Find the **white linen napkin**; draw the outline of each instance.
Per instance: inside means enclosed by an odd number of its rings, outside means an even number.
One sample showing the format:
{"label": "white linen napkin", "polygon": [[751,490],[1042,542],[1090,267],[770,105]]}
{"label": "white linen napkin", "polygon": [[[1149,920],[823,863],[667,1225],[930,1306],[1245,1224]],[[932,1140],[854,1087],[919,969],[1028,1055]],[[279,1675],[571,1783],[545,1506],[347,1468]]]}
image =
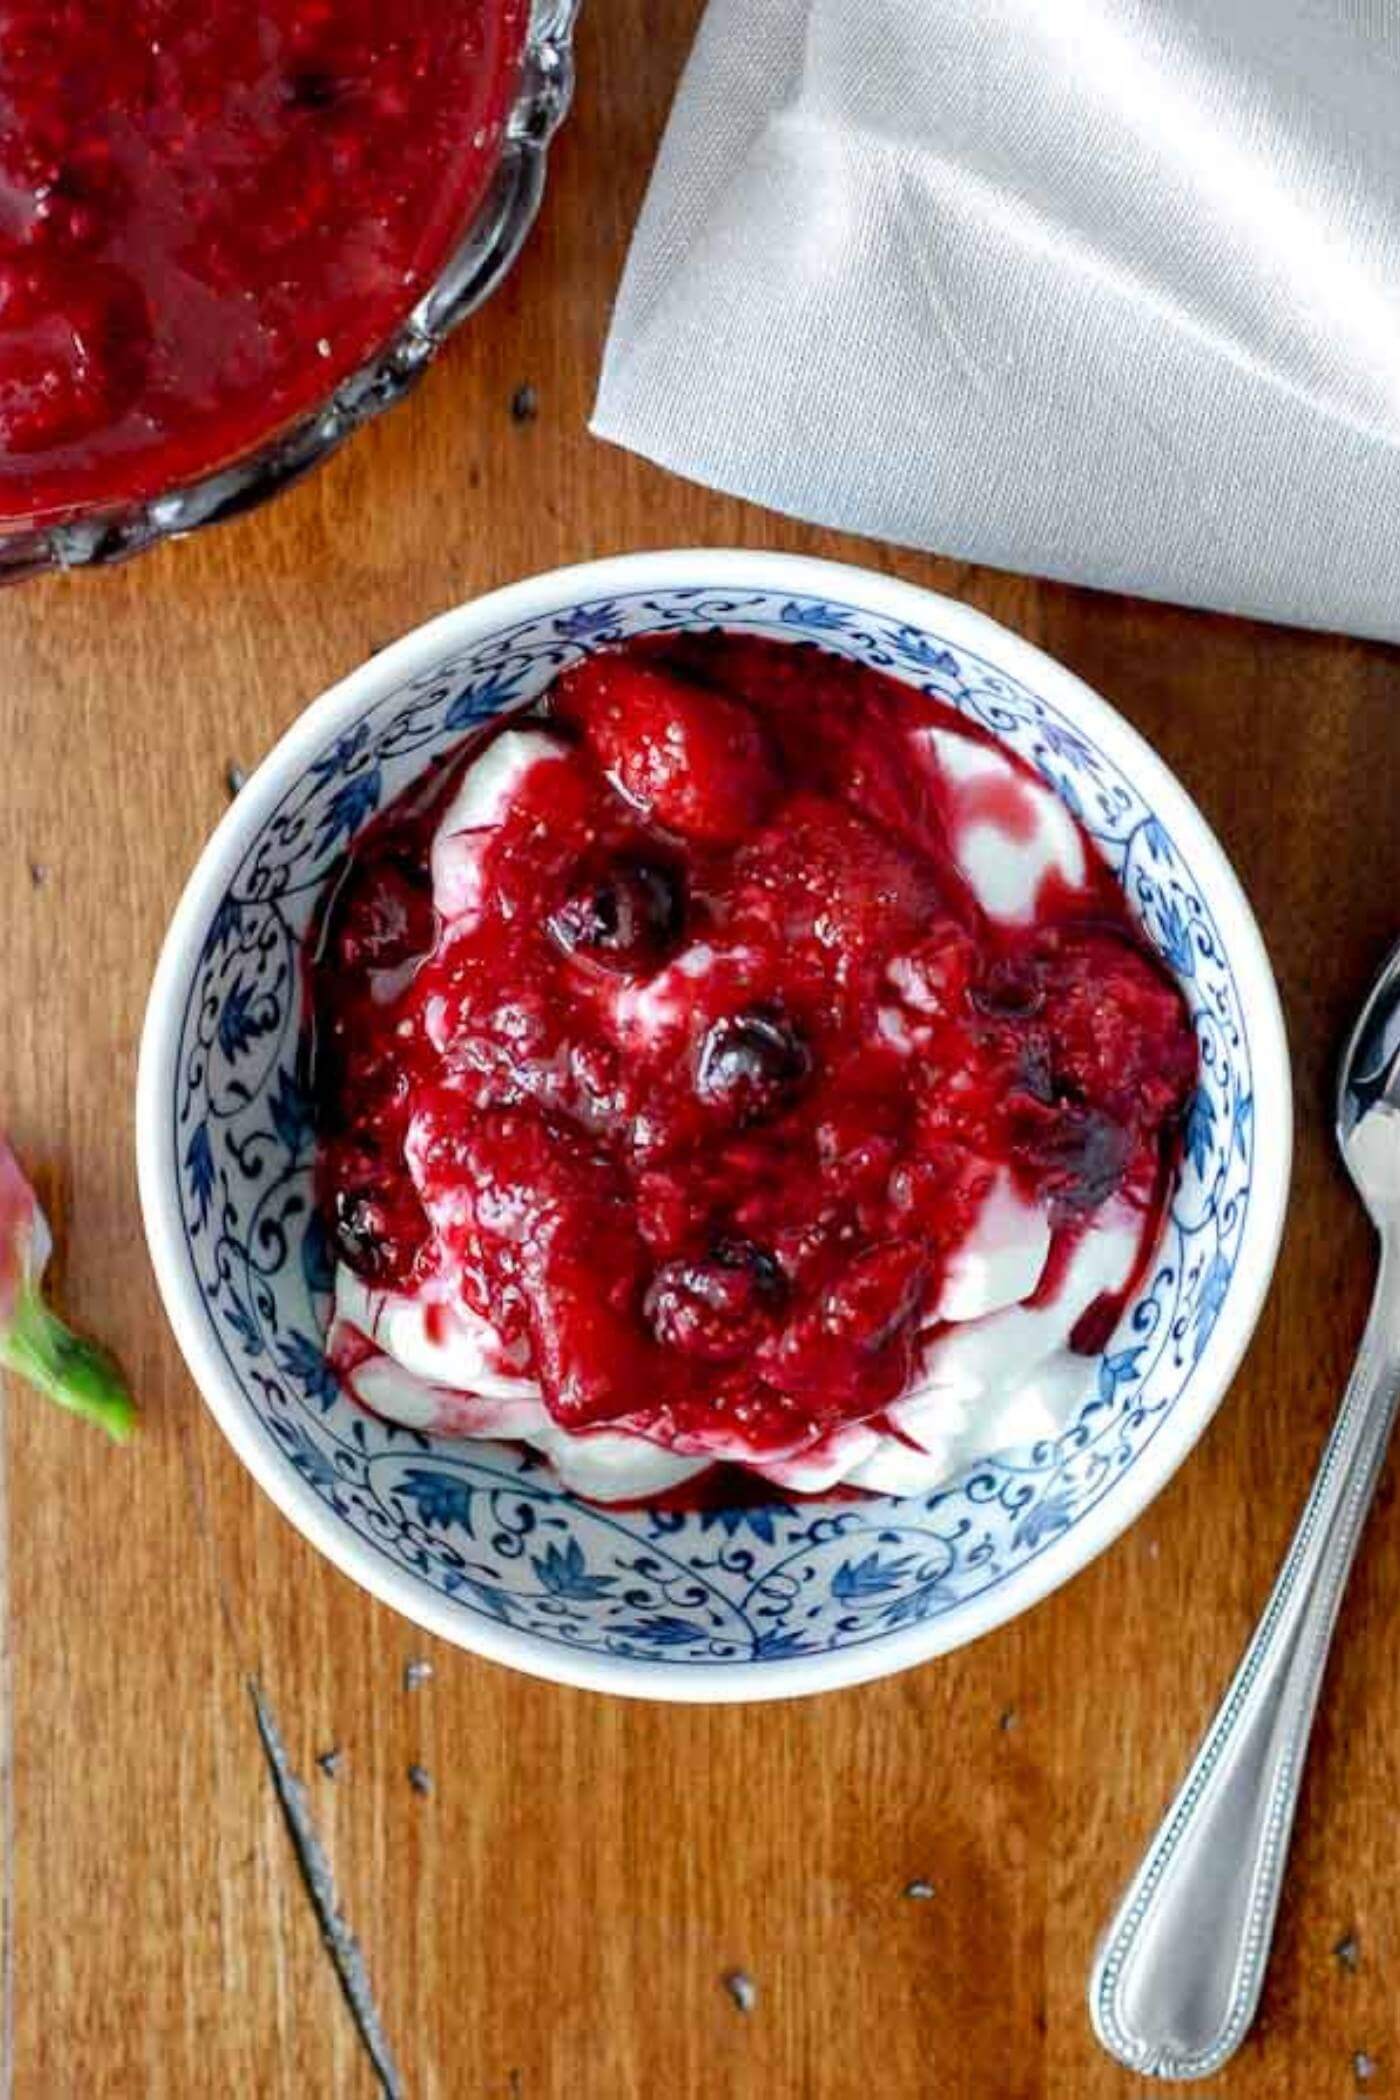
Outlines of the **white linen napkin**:
{"label": "white linen napkin", "polygon": [[659,156],[613,317],[592,429],[687,476],[816,522],[1018,570],[1316,626],[1400,639],[1400,0],[711,0]]}

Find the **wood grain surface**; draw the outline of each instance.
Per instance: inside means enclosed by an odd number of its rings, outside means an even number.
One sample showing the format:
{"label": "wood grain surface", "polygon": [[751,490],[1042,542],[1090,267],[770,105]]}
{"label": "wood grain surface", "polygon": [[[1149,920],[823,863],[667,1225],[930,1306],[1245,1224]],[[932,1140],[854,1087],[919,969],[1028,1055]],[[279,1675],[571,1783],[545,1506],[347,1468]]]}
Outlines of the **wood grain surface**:
{"label": "wood grain surface", "polygon": [[[1400,917],[1400,652],[1041,584],[807,529],[678,482],[585,434],[611,294],[699,0],[594,0],[579,32],[580,88],[537,231],[511,283],[455,343],[416,396],[275,507],[109,574],[28,584],[0,598],[0,1110],[55,1216],[64,1302],[120,1350],[145,1405],[145,1434],[121,1452],[12,1387],[4,1417],[4,2092],[20,2096],[365,2096],[384,2089],[321,1942],[249,1687],[256,1680],[327,1861],[402,2094],[511,2100],[1110,2099],[1145,2090],[1097,2053],[1084,2014],[1084,1979],[1095,1935],[1204,1722],[1270,1583],[1359,1333],[1373,1265],[1368,1231],[1332,1156],[1327,1097],[1336,1042]],[[1069,663],[1153,739],[1215,823],[1256,905],[1281,981],[1296,1062],[1298,1143],[1292,1216],[1276,1287],[1244,1372],[1197,1453],[1129,1535],[1062,1593],[981,1644],[893,1681],[790,1706],[723,1711],[647,1708],[535,1684],[428,1640],[331,1570],[256,1491],[198,1401],[161,1316],[139,1226],[131,1135],[136,1039],[165,920],[229,789],[317,691],[387,639],[479,589],[561,562],[626,548],[698,542],[782,547],[863,561],[966,598]],[[1263,2021],[1217,2090],[1238,2100],[1400,2093],[1400,1536],[1391,1471],[1362,1552],[1320,1718]],[[739,1968],[757,1989],[743,2012],[722,1980]],[[513,420],[511,396],[532,385],[538,417]],[[434,1674],[406,1689],[411,1658]]]}

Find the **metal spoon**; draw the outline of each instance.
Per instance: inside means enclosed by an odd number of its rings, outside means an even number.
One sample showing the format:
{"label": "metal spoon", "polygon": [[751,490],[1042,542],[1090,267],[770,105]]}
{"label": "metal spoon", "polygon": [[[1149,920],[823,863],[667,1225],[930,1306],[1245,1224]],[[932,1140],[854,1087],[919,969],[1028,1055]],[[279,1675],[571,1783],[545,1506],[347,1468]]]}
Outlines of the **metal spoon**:
{"label": "metal spoon", "polygon": [[1400,1397],[1400,951],[1397,947],[1375,983],[1343,1057],[1338,1089],[1337,1134],[1344,1160],[1380,1236],[1380,1267],[1371,1313],[1352,1374],[1305,1507],[1271,1596],[1222,1704],[1097,1950],[1089,1984],[1090,2015],[1102,2046],[1132,2070],[1175,2080],[1206,2078],[1228,2062],[1253,2022],[1263,1984],[1307,1744],[1339,1604],[1378,1477]]}

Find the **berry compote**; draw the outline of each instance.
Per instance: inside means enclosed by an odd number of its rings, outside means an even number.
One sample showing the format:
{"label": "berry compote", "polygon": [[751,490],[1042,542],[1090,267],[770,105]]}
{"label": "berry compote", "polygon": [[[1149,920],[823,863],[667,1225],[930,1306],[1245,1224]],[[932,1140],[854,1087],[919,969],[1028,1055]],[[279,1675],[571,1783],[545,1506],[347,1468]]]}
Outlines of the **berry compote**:
{"label": "berry compote", "polygon": [[[585,657],[540,702],[468,741],[363,832],[308,946],[321,1207],[358,1313],[336,1341],[350,1383],[367,1356],[396,1349],[376,1328],[382,1310],[413,1308],[415,1342],[400,1364],[465,1402],[437,1419],[474,1434],[539,1420],[551,1452],[608,1429],[692,1462],[738,1461],[787,1484],[881,1481],[887,1442],[927,1451],[929,1413],[975,1404],[993,1376],[1023,1381],[1102,1348],[1156,1241],[1198,1059],[1183,994],[1148,946],[1102,856],[1050,788],[980,729],[917,689],[813,647],[716,631],[646,638]],[[849,1464],[803,1472],[799,1459],[841,1450]],[[440,1373],[447,1362],[480,1362],[482,1376]]]}

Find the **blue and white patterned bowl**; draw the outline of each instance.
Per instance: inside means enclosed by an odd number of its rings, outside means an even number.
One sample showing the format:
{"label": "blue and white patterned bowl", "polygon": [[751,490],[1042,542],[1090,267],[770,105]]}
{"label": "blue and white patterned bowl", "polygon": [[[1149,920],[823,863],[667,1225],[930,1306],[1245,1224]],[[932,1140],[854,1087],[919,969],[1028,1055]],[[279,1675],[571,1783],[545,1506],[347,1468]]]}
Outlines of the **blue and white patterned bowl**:
{"label": "blue and white patterned bowl", "polygon": [[[1227,1388],[1265,1299],[1284,1216],[1290,1156],[1290,1080],[1277,994],[1255,922],[1222,851],[1173,776],[1112,710],[1063,668],[972,610],[884,576],[780,554],[696,551],[622,557],[525,581],[443,616],[381,653],[310,707],[250,779],[206,848],[175,914],[151,993],[141,1057],[137,1146],[146,1229],[167,1310],[194,1378],[239,1455],[288,1517],[347,1574],[434,1633],[538,1675],[617,1692],[691,1700],[768,1698],[850,1684],[919,1662],[1001,1624],[1074,1574],[1143,1510],[1200,1435]],[[330,1262],[311,1204],[311,1119],[294,1075],[302,999],[297,947],[321,889],[358,830],[436,754],[481,720],[536,693],[586,648],[643,631],[719,625],[812,641],[913,682],[994,731],[1061,792],[1105,850],[1153,941],[1184,984],[1195,1018],[1203,1070],[1167,1231],[1150,1277],[1103,1357],[1096,1392],[1062,1437],[989,1457],[931,1496],[684,1513],[598,1510],[563,1493],[540,1463],[502,1446],[442,1442],[371,1420],[340,1396],[321,1354]]]}

